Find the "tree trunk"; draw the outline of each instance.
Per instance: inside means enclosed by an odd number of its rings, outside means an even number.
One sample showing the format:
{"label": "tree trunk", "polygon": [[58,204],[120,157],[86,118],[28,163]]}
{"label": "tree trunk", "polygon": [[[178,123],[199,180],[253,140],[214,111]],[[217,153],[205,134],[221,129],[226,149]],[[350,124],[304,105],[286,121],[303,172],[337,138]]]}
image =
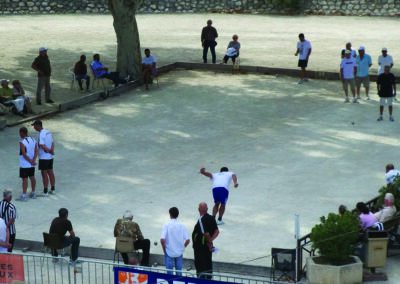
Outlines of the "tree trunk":
{"label": "tree trunk", "polygon": [[112,14],[114,20],[113,24],[117,39],[117,71],[120,72],[120,76],[124,78],[129,74],[131,78],[140,80],[142,79],[141,72],[141,55],[139,34],[135,14],[137,9],[142,2],[142,0],[108,0],[109,9]]}

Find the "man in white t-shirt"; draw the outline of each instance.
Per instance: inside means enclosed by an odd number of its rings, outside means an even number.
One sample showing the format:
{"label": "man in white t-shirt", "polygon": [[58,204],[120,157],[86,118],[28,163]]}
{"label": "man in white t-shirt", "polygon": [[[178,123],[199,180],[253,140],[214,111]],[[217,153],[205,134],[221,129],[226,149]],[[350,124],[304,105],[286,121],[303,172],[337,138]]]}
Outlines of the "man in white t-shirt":
{"label": "man in white t-shirt", "polygon": [[201,168],[200,171],[201,174],[211,179],[213,184],[212,183],[212,187],[214,202],[213,213],[214,219],[218,212],[218,217],[217,224],[220,225],[225,224],[222,220],[225,210],[226,205],[229,195],[229,185],[232,180],[236,189],[239,185],[237,180],[237,176],[226,167],[222,167],[219,173],[211,173],[207,172],[205,168]]}
{"label": "man in white t-shirt", "polygon": [[300,33],[298,37],[299,37],[299,41],[297,44],[297,49],[295,55],[295,56],[299,55],[298,65],[301,69],[300,76],[300,81],[297,83],[301,84],[306,81],[309,81],[306,77],[306,68],[308,64],[309,57],[311,53],[312,49],[311,42],[305,39],[304,33]]}
{"label": "man in white t-shirt", "polygon": [[349,102],[348,91],[348,89],[349,85],[353,96],[353,103],[357,103],[358,102],[355,96],[356,92],[355,91],[355,77],[357,73],[357,65],[355,57],[351,57],[351,51],[346,49],[345,54],[345,58],[342,59],[340,66],[340,76],[345,94],[345,102]]}
{"label": "man in white t-shirt", "polygon": [[386,184],[390,184],[394,182],[396,178],[398,178],[400,176],[400,172],[396,169],[395,168],[393,164],[387,164],[385,168],[385,178]]}
{"label": "man in white t-shirt", "polygon": [[53,169],[54,142],[51,132],[43,128],[41,120],[36,120],[32,125],[35,130],[39,132],[38,140],[39,156],[39,169],[41,172],[44,189],[44,193],[47,197],[48,193],[48,185],[50,181],[51,189],[50,194],[55,194],[55,177]]}
{"label": "man in white t-shirt", "polygon": [[11,247],[11,244],[9,242],[9,230],[5,223],[4,219],[0,218],[0,253],[7,253],[9,248]]}
{"label": "man in white t-shirt", "polygon": [[176,271],[176,275],[180,276],[182,275],[181,271],[183,266],[183,253],[185,249],[190,242],[188,232],[185,226],[177,220],[179,215],[179,211],[177,207],[173,207],[169,209],[170,221],[164,225],[162,230],[160,242],[162,246],[164,252],[165,260],[165,264],[168,274],[173,274],[174,266]]}
{"label": "man in white t-shirt", "polygon": [[144,52],[145,53],[145,57],[142,60],[142,66],[143,78],[145,85],[147,91],[149,89],[148,86],[151,81],[152,76],[155,75],[156,69],[156,57],[150,54],[150,49],[146,48]]}
{"label": "man in white t-shirt", "polygon": [[22,194],[20,197],[20,201],[26,201],[28,198],[27,194],[28,182],[28,178],[30,179],[31,187],[31,192],[29,197],[36,198],[35,189],[36,185],[35,172],[36,159],[38,155],[38,149],[36,141],[32,137],[28,136],[28,131],[26,127],[21,127],[19,130],[19,134],[21,139],[19,143],[20,150],[19,157],[19,175],[22,180]]}
{"label": "man in white t-shirt", "polygon": [[382,48],[382,56],[381,54],[378,58],[378,75],[384,73],[384,67],[386,66],[390,66],[391,69],[393,66],[393,59],[391,55],[387,54],[387,48]]}

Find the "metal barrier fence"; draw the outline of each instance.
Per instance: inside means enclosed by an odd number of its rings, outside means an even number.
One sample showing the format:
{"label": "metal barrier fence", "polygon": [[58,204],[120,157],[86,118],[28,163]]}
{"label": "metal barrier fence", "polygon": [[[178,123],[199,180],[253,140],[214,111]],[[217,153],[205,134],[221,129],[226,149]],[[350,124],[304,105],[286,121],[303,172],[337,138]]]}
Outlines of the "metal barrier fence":
{"label": "metal barrier fence", "polygon": [[[59,257],[54,257],[42,254],[13,253],[8,255],[19,255],[23,257],[25,279],[24,283],[35,284],[91,284],[114,284],[114,267],[130,267],[123,264],[104,261],[98,261],[90,259],[85,259],[75,264],[71,264],[67,258]],[[260,284],[283,283],[281,282],[272,282],[269,278],[260,276],[247,276],[228,273],[212,273],[212,279],[218,281],[229,282],[243,284]],[[167,273],[166,268],[152,267],[143,267],[135,266],[136,269],[142,269],[148,271],[162,273]],[[182,271],[182,276],[189,277],[197,277],[192,271]],[[179,281],[179,275],[176,280]]]}

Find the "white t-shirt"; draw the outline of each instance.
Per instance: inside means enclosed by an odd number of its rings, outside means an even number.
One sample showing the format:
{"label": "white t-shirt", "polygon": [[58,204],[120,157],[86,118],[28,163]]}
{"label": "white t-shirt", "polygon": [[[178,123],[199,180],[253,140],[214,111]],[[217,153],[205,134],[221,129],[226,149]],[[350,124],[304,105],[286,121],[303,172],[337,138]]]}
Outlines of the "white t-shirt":
{"label": "white t-shirt", "polygon": [[[39,134],[38,140],[38,144],[40,145],[44,145],[49,148],[51,148],[53,143],[53,138],[51,132],[50,132],[46,129],[42,129]],[[48,160],[53,159],[53,155],[51,153],[47,153],[41,148],[39,148],[39,159]]]}
{"label": "white t-shirt", "polygon": [[297,44],[297,48],[299,49],[299,60],[306,60],[310,49],[312,48],[310,41],[306,40],[302,41],[304,42],[299,41]]}
{"label": "white t-shirt", "polygon": [[162,231],[161,235],[161,239],[164,239],[166,244],[166,252],[169,257],[177,257],[182,256],[185,248],[184,244],[189,238],[188,233],[185,226],[176,219],[172,219],[164,225]]}
{"label": "white t-shirt", "polygon": [[156,57],[152,55],[148,56],[150,57],[144,56],[146,57],[142,58],[142,64],[148,65],[152,65],[152,64],[157,62],[156,59]]}
{"label": "white t-shirt", "polygon": [[388,184],[392,183],[395,179],[396,177],[400,175],[400,173],[397,169],[393,169],[389,171],[385,174],[385,179],[387,184]]}
{"label": "white t-shirt", "polygon": [[355,58],[349,57],[351,58],[343,58],[340,65],[340,68],[343,69],[343,78],[346,79],[353,79],[354,77],[354,67],[356,67],[357,66]]}
{"label": "white t-shirt", "polygon": [[[7,227],[5,223],[4,219],[0,218],[0,240],[1,242],[5,242],[6,241],[7,233]],[[7,252],[7,248],[5,247],[0,246],[0,252]]]}
{"label": "white t-shirt", "polygon": [[[21,139],[20,143],[22,143],[25,147],[25,151],[27,156],[31,159],[34,157],[36,145],[36,141],[31,137],[28,136],[23,139]],[[28,168],[35,167],[30,163],[23,157],[22,153],[20,153],[19,162],[20,168]]]}
{"label": "white t-shirt", "polygon": [[391,66],[393,64],[393,60],[392,56],[388,55],[385,57],[382,55],[381,54],[378,58],[378,75],[384,73],[384,67],[387,66]]}
{"label": "white t-shirt", "polygon": [[216,173],[213,173],[212,175],[212,179],[213,185],[212,183],[212,188],[221,187],[225,188],[225,189],[229,190],[229,186],[232,179],[232,176],[235,174],[232,172],[220,172]]}

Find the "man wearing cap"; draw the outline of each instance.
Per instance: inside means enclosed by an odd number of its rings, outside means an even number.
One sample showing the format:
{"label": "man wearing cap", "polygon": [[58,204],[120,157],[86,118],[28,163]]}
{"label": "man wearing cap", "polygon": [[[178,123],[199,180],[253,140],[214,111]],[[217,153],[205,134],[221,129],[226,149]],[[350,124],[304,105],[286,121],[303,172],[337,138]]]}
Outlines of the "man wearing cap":
{"label": "man wearing cap", "polygon": [[[114,230],[114,237],[127,237],[132,238],[134,242],[134,246],[135,250],[142,249],[143,253],[141,262],[141,266],[149,266],[150,239],[144,239],[143,235],[138,224],[132,221],[134,216],[130,210],[126,210],[123,215],[123,219],[118,219],[115,225]],[[129,264],[129,259],[127,253],[121,253],[123,259],[125,264]]]}
{"label": "man wearing cap", "polygon": [[345,102],[349,102],[348,91],[348,89],[349,85],[353,96],[353,103],[357,103],[358,102],[355,96],[355,77],[357,73],[357,66],[355,58],[351,57],[351,51],[346,49],[345,54],[345,58],[342,59],[340,66],[340,76],[345,94]]}
{"label": "man wearing cap", "polygon": [[392,56],[387,53],[387,48],[382,48],[382,56],[381,54],[378,58],[378,75],[384,73],[384,67],[386,66],[390,66],[391,69],[393,66],[393,60]]}
{"label": "man wearing cap", "polygon": [[21,201],[26,201],[28,198],[27,194],[28,182],[29,177],[31,184],[31,192],[29,196],[34,199],[36,196],[35,189],[36,185],[35,172],[36,159],[38,155],[38,149],[36,141],[32,137],[28,136],[28,131],[26,127],[20,127],[19,134],[21,139],[19,143],[20,149],[19,161],[20,167],[20,171],[19,175],[22,180],[22,194],[20,198]]}
{"label": "man wearing cap", "polygon": [[55,194],[55,177],[53,169],[54,142],[51,132],[43,128],[41,120],[36,120],[32,125],[35,130],[39,132],[38,138],[39,158],[39,169],[41,172],[44,189],[44,193],[47,197],[48,193],[48,185],[50,181],[51,189],[50,194]]}
{"label": "man wearing cap", "polygon": [[371,67],[372,63],[371,56],[365,53],[365,48],[364,46],[360,46],[358,52],[359,50],[359,55],[356,57],[357,69],[356,83],[357,93],[357,99],[361,99],[360,94],[361,85],[364,85],[367,100],[369,100],[369,87],[370,83],[369,78],[369,68]]}
{"label": "man wearing cap", "polygon": [[384,205],[382,209],[375,213],[374,214],[378,221],[379,222],[384,222],[390,220],[395,214],[397,210],[395,206],[394,205],[394,197],[392,193],[386,193],[384,197]]}
{"label": "man wearing cap", "polygon": [[207,22],[207,26],[203,27],[201,34],[201,41],[203,49],[203,62],[207,64],[207,58],[208,50],[209,48],[212,56],[212,63],[216,64],[216,57],[215,48],[217,44],[216,40],[214,39],[218,38],[218,34],[216,29],[212,25],[212,20],[208,20]]}
{"label": "man wearing cap", "polygon": [[36,57],[31,66],[37,73],[38,77],[38,81],[36,95],[36,101],[38,105],[41,105],[41,92],[44,87],[45,91],[45,95],[46,103],[55,103],[50,99],[51,90],[50,86],[51,66],[50,61],[47,54],[47,48],[41,47],[39,50],[39,56]]}
{"label": "man wearing cap", "polygon": [[301,69],[300,76],[300,81],[297,83],[301,84],[309,79],[306,78],[306,69],[308,64],[308,60],[312,50],[312,47],[310,41],[306,40],[304,34],[300,33],[298,37],[299,37],[299,41],[297,44],[297,49],[295,55],[295,56],[299,55],[298,65]]}
{"label": "man wearing cap", "polygon": [[389,105],[388,106],[389,114],[389,120],[393,122],[394,120],[392,115],[393,109],[393,99],[396,95],[396,80],[394,75],[390,71],[390,66],[384,66],[384,72],[378,76],[377,82],[377,86],[378,94],[380,98],[380,108],[379,106],[380,115],[377,120],[382,122],[383,118],[383,113],[385,104]]}

